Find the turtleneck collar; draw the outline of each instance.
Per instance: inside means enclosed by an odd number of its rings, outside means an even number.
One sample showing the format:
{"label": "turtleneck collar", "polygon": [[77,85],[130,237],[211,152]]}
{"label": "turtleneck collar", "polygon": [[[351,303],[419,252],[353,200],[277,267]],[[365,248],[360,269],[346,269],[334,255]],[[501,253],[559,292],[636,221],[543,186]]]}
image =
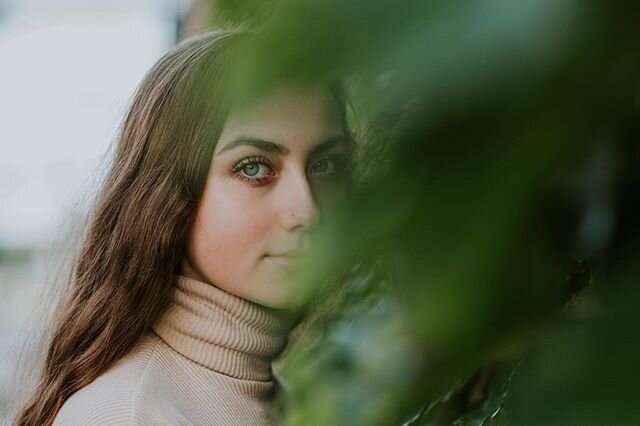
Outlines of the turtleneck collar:
{"label": "turtleneck collar", "polygon": [[180,275],[172,295],[171,303],[167,310],[152,327],[153,331],[176,351],[195,362],[220,373],[240,379],[263,381],[270,381],[272,377],[272,360],[284,350],[292,322],[286,311],[266,307],[227,292],[216,286]]}

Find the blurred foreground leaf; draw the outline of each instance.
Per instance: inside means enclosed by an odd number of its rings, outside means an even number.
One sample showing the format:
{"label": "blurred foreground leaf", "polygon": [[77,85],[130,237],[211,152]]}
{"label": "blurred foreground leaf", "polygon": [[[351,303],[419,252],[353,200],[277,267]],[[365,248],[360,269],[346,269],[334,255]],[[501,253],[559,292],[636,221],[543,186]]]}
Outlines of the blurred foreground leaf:
{"label": "blurred foreground leaf", "polygon": [[[317,291],[309,316],[279,367],[288,389],[284,424],[559,425],[639,424],[638,393],[640,339],[636,330],[639,271],[631,260],[639,255],[640,129],[640,8],[636,2],[546,0],[425,1],[279,1],[262,25],[260,37],[245,46],[245,61],[236,76],[250,99],[278,82],[309,84],[345,77],[354,107],[351,118],[362,147],[359,188],[319,241],[317,261],[299,283]],[[322,277],[344,271],[344,279],[329,286]]]}

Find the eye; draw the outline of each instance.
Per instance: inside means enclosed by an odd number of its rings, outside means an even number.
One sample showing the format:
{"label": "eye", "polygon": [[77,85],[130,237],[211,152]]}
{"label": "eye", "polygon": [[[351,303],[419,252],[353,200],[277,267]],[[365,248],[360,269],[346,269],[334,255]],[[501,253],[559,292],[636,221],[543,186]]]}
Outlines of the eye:
{"label": "eye", "polygon": [[274,175],[273,169],[270,162],[266,157],[256,156],[252,156],[244,159],[234,165],[231,171],[233,175],[245,181],[252,183],[261,183],[266,179],[268,179]]}
{"label": "eye", "polygon": [[251,163],[244,166],[243,166],[241,170],[246,174],[252,177],[256,176],[258,173],[262,164],[258,163]]}
{"label": "eye", "polygon": [[344,167],[344,160],[339,156],[333,156],[329,157],[326,157],[319,160],[312,165],[310,169],[311,173],[326,175],[338,173],[342,171]]}

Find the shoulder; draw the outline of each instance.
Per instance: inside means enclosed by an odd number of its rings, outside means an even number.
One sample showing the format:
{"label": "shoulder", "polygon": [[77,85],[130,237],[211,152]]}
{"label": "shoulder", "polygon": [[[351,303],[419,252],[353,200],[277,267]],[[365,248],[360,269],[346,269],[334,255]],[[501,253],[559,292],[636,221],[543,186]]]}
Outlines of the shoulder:
{"label": "shoulder", "polygon": [[[162,422],[152,417],[162,413],[147,406],[149,401],[141,401],[140,396],[148,394],[148,387],[154,385],[148,381],[148,371],[155,369],[154,356],[159,347],[157,341],[151,337],[144,337],[132,352],[117,362],[93,382],[79,390],[68,398],[59,411],[54,421],[53,426],[92,425],[105,425],[157,424]],[[160,401],[150,401],[156,404]]]}

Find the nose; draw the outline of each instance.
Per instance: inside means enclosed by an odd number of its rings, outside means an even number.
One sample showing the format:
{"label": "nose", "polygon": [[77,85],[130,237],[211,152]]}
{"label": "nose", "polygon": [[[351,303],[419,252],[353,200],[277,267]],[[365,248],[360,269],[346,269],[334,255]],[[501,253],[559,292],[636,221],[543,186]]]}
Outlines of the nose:
{"label": "nose", "polygon": [[307,231],[317,225],[320,218],[320,214],[313,191],[305,174],[303,173],[292,173],[282,192],[283,197],[282,208],[282,220],[283,228],[292,231],[299,229]]}

